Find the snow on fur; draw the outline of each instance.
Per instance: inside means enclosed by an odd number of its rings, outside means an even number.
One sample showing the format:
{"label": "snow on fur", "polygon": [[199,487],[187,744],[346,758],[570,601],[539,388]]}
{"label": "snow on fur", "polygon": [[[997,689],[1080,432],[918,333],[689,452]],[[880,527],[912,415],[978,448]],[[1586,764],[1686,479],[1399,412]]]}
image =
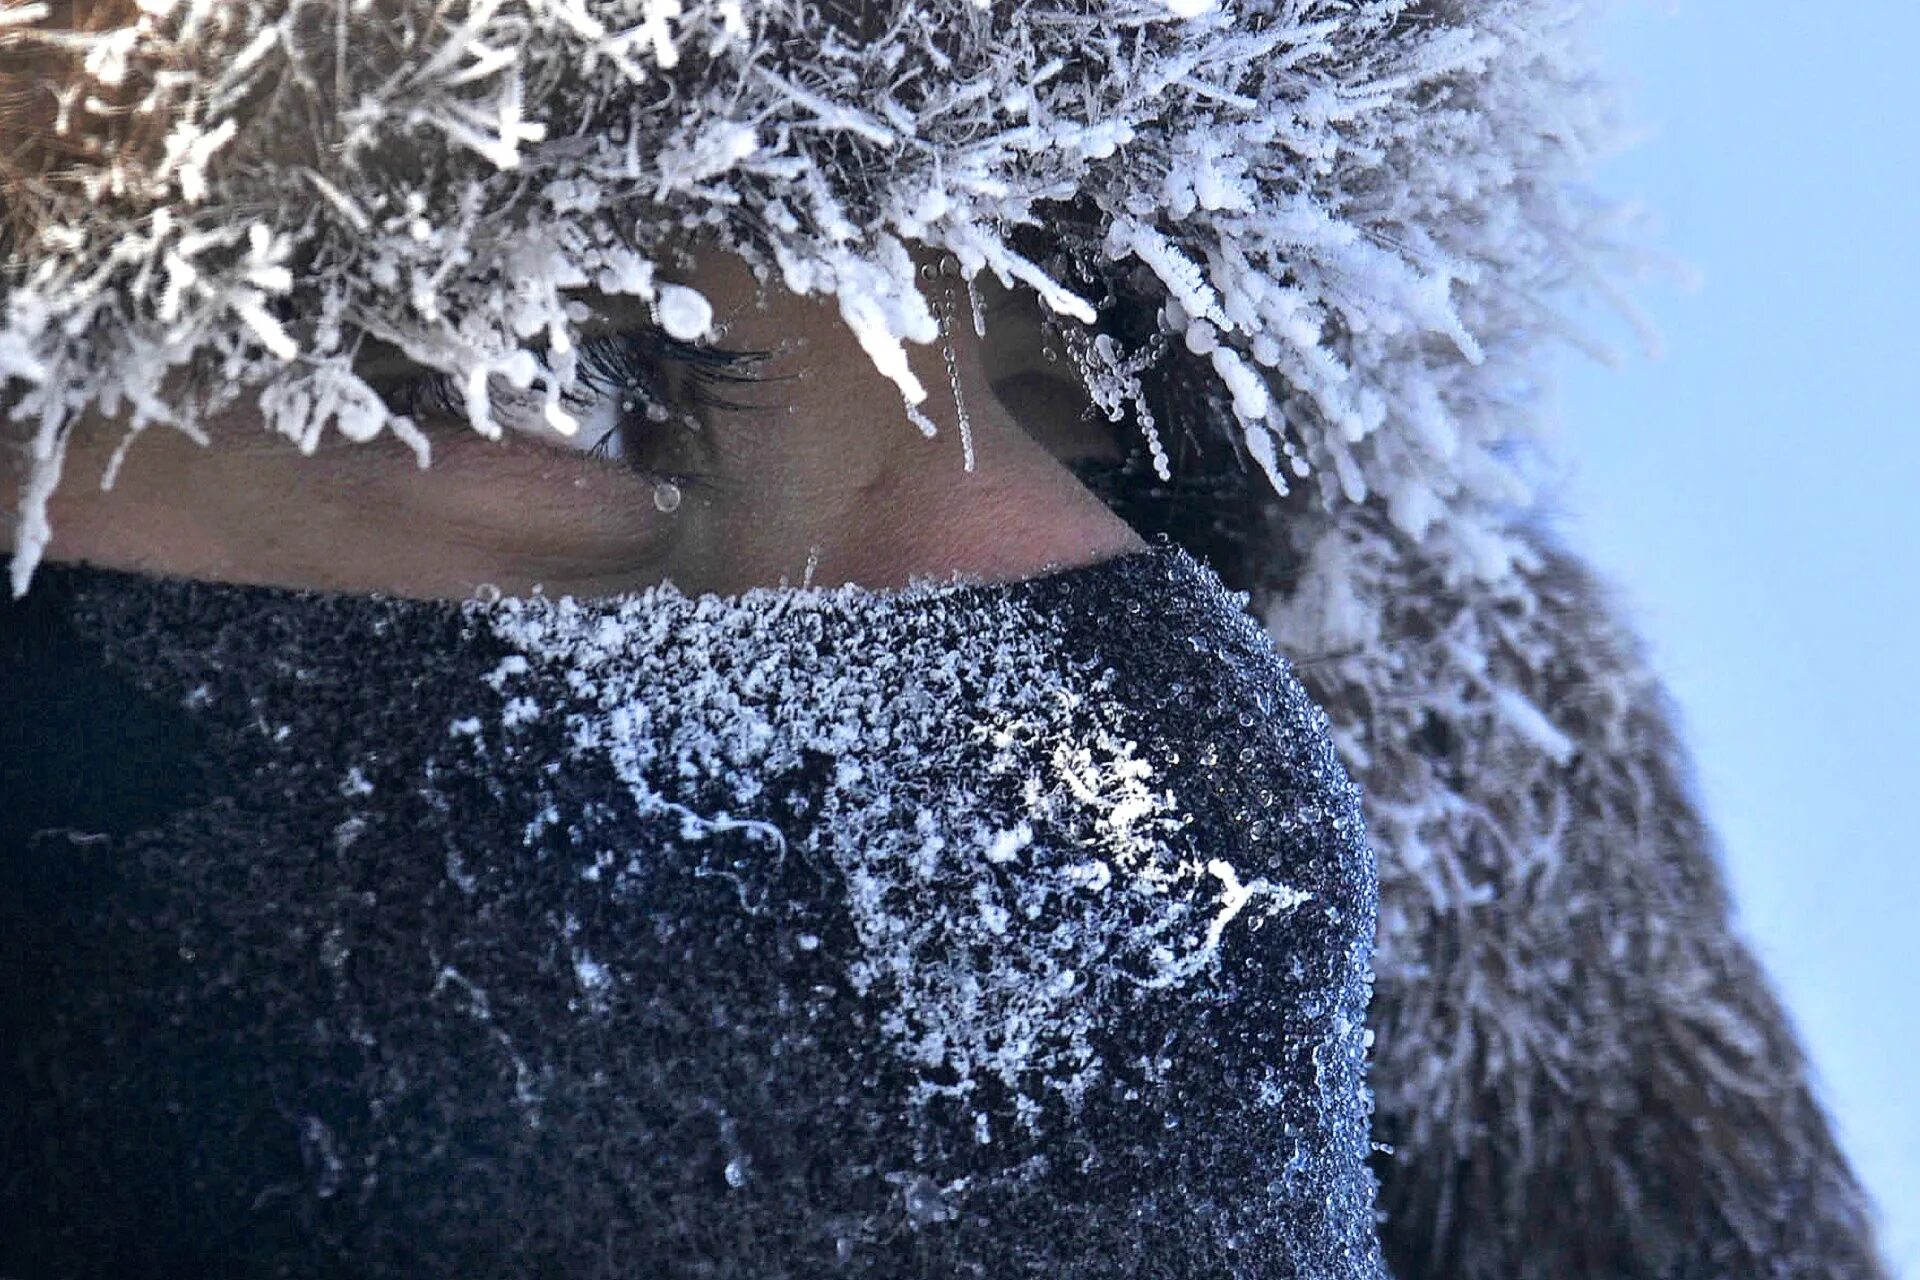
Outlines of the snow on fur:
{"label": "snow on fur", "polygon": [[[1327,502],[1386,495],[1399,523],[1419,534],[1451,507],[1511,500],[1526,489],[1497,448],[1516,429],[1515,371],[1557,323],[1549,289],[1583,266],[1603,222],[1563,182],[1603,124],[1569,34],[1577,0],[1270,0],[1229,5],[1132,0],[814,6],[794,0],[518,0],[378,6],[380,21],[329,0],[185,0],[130,8],[126,26],[57,35],[15,19],[0,34],[7,56],[65,57],[71,78],[54,124],[75,154],[11,182],[0,203],[33,208],[5,257],[0,379],[33,440],[13,574],[21,590],[49,534],[44,514],[70,432],[89,408],[187,430],[234,398],[258,392],[267,427],[310,449],[331,429],[359,441],[390,430],[428,454],[418,429],[388,412],[351,365],[369,337],[457,378],[474,429],[493,434],[487,380],[540,386],[552,404],[570,388],[581,290],[643,298],[672,332],[696,332],[708,314],[700,300],[660,288],[675,240],[697,235],[732,247],[794,293],[827,294],[910,408],[927,394],[907,368],[902,346],[938,335],[907,247],[950,251],[964,270],[1033,288],[1065,324],[1091,327],[1117,298],[1156,304],[1170,359],[1200,361],[1225,391],[1206,431],[1236,440],[1282,490],[1296,472],[1317,472]],[[1140,354],[1109,342],[1075,346],[1095,399],[1116,409],[1139,399]],[[1042,227],[1045,253],[1021,252]]]}
{"label": "snow on fur", "polygon": [[1287,529],[1290,584],[1266,595],[1265,620],[1332,722],[1339,751],[1360,787],[1380,866],[1382,903],[1374,1001],[1376,1128],[1386,1253],[1396,1276],[1543,1279],[1573,1275],[1707,1277],[1771,1275],[1872,1280],[1885,1274],[1874,1248],[1873,1209],[1840,1151],[1790,1022],[1739,933],[1669,700],[1601,582],[1540,532],[1524,532],[1514,574],[1495,587],[1475,581],[1398,530],[1378,503],[1329,519],[1302,518]]}

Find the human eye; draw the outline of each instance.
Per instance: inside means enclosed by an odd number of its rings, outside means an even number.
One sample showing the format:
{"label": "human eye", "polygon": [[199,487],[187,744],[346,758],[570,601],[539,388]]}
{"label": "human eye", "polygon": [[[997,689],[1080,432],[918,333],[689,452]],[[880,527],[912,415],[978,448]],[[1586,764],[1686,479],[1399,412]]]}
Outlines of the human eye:
{"label": "human eye", "polygon": [[[561,406],[576,425],[570,432],[556,427],[547,412],[547,396],[537,381],[530,391],[497,385],[489,390],[490,409],[503,426],[548,446],[623,465],[642,474],[664,480],[697,479],[709,463],[706,434],[715,414],[754,412],[746,393],[759,381],[767,353],[678,340],[653,324],[588,335],[577,346],[574,384],[559,396]],[[465,426],[467,415],[465,396],[458,379],[442,371],[415,370],[372,381],[391,409],[425,425]]]}

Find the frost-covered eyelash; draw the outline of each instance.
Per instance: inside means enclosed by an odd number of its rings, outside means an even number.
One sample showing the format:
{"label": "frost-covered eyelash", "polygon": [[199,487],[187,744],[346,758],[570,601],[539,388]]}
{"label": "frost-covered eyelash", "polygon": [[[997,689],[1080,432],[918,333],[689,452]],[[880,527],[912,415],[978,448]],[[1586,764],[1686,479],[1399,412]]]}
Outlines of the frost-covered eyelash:
{"label": "frost-covered eyelash", "polygon": [[[564,407],[583,417],[598,408],[611,407],[613,424],[576,444],[584,452],[600,456],[623,456],[630,452],[622,433],[641,426],[696,419],[699,409],[740,412],[753,408],[727,394],[727,389],[759,382],[758,368],[768,353],[698,344],[674,338],[656,326],[646,325],[627,330],[593,335],[579,342],[574,386],[561,396]],[[416,417],[426,415],[464,419],[467,405],[459,380],[444,371],[429,371],[408,377],[385,391],[385,398],[393,411]]]}
{"label": "frost-covered eyelash", "polygon": [[[636,391],[655,398],[669,409],[707,408],[742,412],[750,407],[723,394],[724,388],[759,382],[758,368],[768,353],[698,344],[674,338],[654,325],[619,332],[594,336],[583,341],[578,350],[578,389],[565,399],[575,403],[589,396],[603,396]],[[682,374],[684,386],[673,386],[669,376],[675,369]],[[680,405],[671,404],[676,397],[685,401]]]}

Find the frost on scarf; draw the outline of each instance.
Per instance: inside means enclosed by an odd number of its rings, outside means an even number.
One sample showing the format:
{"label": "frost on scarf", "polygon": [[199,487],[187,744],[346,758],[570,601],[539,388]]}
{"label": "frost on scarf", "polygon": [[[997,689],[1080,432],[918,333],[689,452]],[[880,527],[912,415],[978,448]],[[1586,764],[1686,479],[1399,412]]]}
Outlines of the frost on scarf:
{"label": "frost on scarf", "polygon": [[1019,584],[888,593],[788,591],[692,600],[666,589],[593,601],[443,602],[256,589],[49,565],[5,637],[29,654],[27,691],[73,707],[76,687],[112,690],[93,714],[173,722],[99,771],[151,797],[169,774],[220,780],[88,836],[35,824],[1,854],[0,1011],[1,1112],[0,1274],[634,1277],[764,1280],[776,1276],[1206,1280],[1382,1277],[1367,1155],[1366,1010],[1376,885],[1356,791],[1335,759],[1325,720],[1237,598],[1180,552],[1150,552]]}
{"label": "frost on scarf", "polygon": [[[1093,399],[1118,417],[1139,406],[1143,362],[1191,364],[1219,393],[1180,430],[1242,453],[1280,490],[1308,475],[1326,503],[1382,495],[1402,528],[1422,533],[1447,512],[1523,498],[1526,488],[1500,447],[1518,428],[1531,349],[1561,327],[1550,291],[1587,269],[1608,213],[1585,206],[1565,180],[1602,124],[1571,35],[1577,0],[1267,0],[1113,0],[1008,5],[877,0],[859,7],[739,0],[515,0],[378,6],[380,21],[331,2],[187,0],[143,6],[87,34],[50,30],[45,5],[15,6],[0,27],[0,50],[20,86],[50,75],[58,107],[22,131],[42,140],[0,169],[0,202],[13,233],[4,262],[0,378],[33,454],[16,536],[15,589],[22,588],[49,533],[44,512],[71,431],[88,410],[190,431],[221,406],[257,392],[266,427],[310,449],[330,430],[359,441],[392,431],[426,457],[426,439],[355,375],[354,355],[373,338],[459,380],[473,429],[492,434],[488,380],[537,390],[556,414],[572,381],[583,290],[647,299],[669,331],[696,332],[708,316],[699,299],[662,291],[672,244],[696,235],[734,249],[792,292],[833,295],[846,322],[911,407],[924,397],[901,344],[934,340],[938,327],[911,271],[910,245],[950,251],[963,269],[1034,289],[1063,325],[1089,336],[1118,301],[1143,307],[1159,333],[1128,348],[1109,337],[1070,344]],[[1435,536],[1491,573],[1504,567],[1497,534],[1442,528]],[[1151,415],[1134,413],[1163,474],[1171,451]]]}
{"label": "frost on scarf", "polygon": [[[609,606],[537,599],[503,601],[488,614],[493,631],[517,649],[492,676],[515,723],[543,713],[514,695],[532,680],[562,684],[598,713],[572,712],[573,750],[608,762],[632,794],[636,814],[677,818],[684,837],[742,834],[769,858],[832,859],[845,885],[859,956],[847,973],[855,992],[891,998],[879,1032],[915,1075],[909,1098],[919,1108],[942,1096],[964,1103],[990,1083],[1017,1100],[1021,1125],[1031,1128],[1050,1095],[1075,1108],[1101,1068],[1091,1034],[1116,982],[1148,992],[1179,988],[1214,965],[1224,931],[1252,927],[1307,900],[1299,890],[1187,848],[1175,837],[1192,820],[1119,722],[1101,681],[1090,690],[1047,674],[1057,626],[1002,597],[969,598],[972,639],[959,642],[935,595],[908,594],[898,605],[846,587],[833,593],[750,593],[739,602],[656,590]],[[833,763],[804,847],[791,849],[779,826],[738,815],[761,808],[770,780],[806,773],[809,760]],[[630,849],[605,851],[592,874],[616,893],[652,873],[645,857]],[[1026,819],[996,827],[989,795],[1019,794]],[[706,799],[703,812],[666,796],[661,778],[694,786]],[[966,909],[942,914],[927,906],[933,885]],[[744,880],[741,906],[761,910]]]}

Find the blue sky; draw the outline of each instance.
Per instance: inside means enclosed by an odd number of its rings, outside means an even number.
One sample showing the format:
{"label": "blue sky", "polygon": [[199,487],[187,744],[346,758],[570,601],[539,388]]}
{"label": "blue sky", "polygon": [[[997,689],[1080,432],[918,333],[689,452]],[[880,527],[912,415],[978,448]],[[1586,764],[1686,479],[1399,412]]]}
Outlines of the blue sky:
{"label": "blue sky", "polygon": [[1651,132],[1600,172],[1608,192],[1642,199],[1662,223],[1656,242],[1700,273],[1696,291],[1656,284],[1637,291],[1665,341],[1661,359],[1633,358],[1614,373],[1568,357],[1561,390],[1563,449],[1574,469],[1558,503],[1561,527],[1623,590],[1685,717],[1706,801],[1721,833],[1746,933],[1773,972],[1805,1037],[1845,1142],[1883,1209],[1886,1246],[1899,1276],[1920,1280],[1920,883],[1920,412],[1920,97],[1910,88],[1920,42],[1920,5],[1911,0],[1858,0],[1845,6],[1624,0],[1601,29],[1603,55],[1626,87],[1630,118]]}

